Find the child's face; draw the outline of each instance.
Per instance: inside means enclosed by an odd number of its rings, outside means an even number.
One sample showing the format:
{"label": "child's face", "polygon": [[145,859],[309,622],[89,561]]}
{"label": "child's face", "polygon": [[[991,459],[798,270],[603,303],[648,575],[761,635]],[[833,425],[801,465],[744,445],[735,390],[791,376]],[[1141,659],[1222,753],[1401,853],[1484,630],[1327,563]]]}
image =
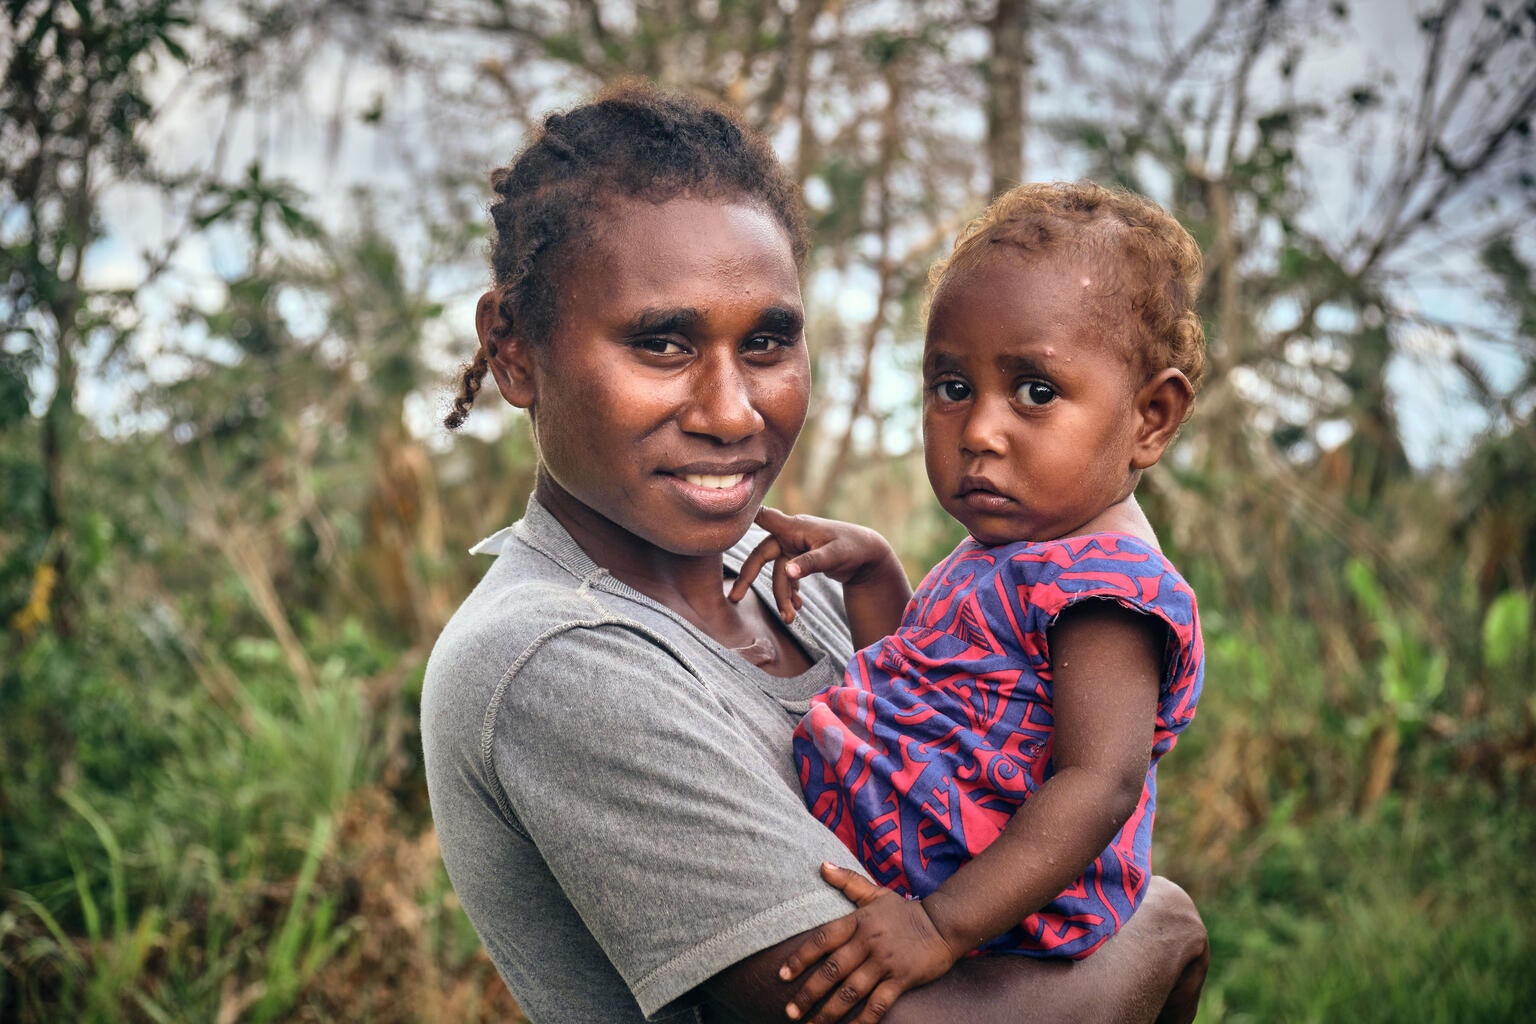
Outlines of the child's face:
{"label": "child's face", "polygon": [[1126,356],[1126,338],[1104,332],[1134,329],[1090,316],[1100,284],[1095,271],[1072,264],[1054,265],[1001,252],[942,284],[933,300],[925,339],[923,415],[927,472],[940,504],[983,544],[1050,540],[1080,532],[1102,511],[1128,496],[1136,484],[1135,448],[1138,426],[1135,397],[1142,380]]}

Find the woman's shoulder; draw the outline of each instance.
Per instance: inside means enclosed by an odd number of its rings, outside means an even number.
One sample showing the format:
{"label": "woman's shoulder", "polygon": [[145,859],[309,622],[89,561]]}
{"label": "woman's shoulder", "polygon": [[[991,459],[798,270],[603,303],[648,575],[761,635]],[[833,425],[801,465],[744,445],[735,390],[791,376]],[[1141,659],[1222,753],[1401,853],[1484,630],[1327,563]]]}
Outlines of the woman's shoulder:
{"label": "woman's shoulder", "polygon": [[548,653],[554,640],[573,631],[600,630],[618,635],[635,659],[671,657],[660,637],[648,637],[646,627],[624,611],[624,602],[604,590],[591,574],[583,576],[541,550],[512,536],[497,546],[495,561],[443,628],[429,656],[423,688],[423,707],[449,701],[483,708],[498,687],[521,671],[542,671],[551,660],[560,662],[551,669],[579,676],[590,674],[599,655],[596,645],[559,643],[557,659]]}

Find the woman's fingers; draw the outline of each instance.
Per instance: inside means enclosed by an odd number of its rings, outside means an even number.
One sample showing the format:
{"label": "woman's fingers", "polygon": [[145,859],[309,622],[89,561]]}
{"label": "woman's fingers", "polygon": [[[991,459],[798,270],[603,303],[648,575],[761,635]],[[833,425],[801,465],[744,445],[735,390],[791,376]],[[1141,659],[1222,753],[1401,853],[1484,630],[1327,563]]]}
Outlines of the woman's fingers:
{"label": "woman's fingers", "polygon": [[743,562],[740,570],[727,595],[732,602],[740,602],[750,590],[751,585],[766,564],[773,560],[777,565],[782,564],[782,549],[777,539],[771,535],[760,542],[752,551]]}

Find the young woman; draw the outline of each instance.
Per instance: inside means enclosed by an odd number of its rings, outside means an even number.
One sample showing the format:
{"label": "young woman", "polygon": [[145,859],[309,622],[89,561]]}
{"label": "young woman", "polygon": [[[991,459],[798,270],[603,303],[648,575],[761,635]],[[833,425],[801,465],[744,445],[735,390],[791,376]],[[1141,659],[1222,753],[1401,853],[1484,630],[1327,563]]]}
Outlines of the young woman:
{"label": "young woman", "polygon": [[[459,424],[488,372],[506,401],[529,412],[541,465],[525,518],[475,548],[498,558],[439,638],[424,681],[422,731],[431,800],[445,862],[457,894],[518,1002],[534,1021],[779,1020],[795,989],[776,974],[787,952],[850,906],[817,872],[822,862],[858,867],[841,843],[804,810],[790,756],[791,734],[811,695],[837,680],[852,650],[837,587],[807,579],[793,625],[776,615],[769,573],[740,604],[726,598],[735,573],[761,533],[747,534],[805,419],[810,387],[799,282],[806,238],[795,192],[766,143],[724,110],[630,86],[548,120],[512,166],[496,173],[494,284],[476,310],[480,349],[465,373],[449,426]],[[1191,903],[1173,884],[1159,881],[1133,919],[1090,960],[1074,963],[974,957],[898,1001],[886,1020],[1152,1020],[1175,984],[1199,984],[1206,958],[1205,932]]]}

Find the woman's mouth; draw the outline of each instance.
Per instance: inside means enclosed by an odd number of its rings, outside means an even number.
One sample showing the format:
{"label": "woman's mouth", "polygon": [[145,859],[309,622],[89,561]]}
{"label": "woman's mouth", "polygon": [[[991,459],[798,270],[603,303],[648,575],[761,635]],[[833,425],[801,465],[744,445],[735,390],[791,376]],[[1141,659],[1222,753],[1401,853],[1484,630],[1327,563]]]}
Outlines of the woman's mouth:
{"label": "woman's mouth", "polygon": [[690,466],[663,473],[662,478],[670,482],[674,494],[697,513],[712,517],[725,517],[734,516],[750,508],[757,499],[756,479],[762,464],[735,466]]}
{"label": "woman's mouth", "polygon": [[680,478],[693,486],[715,490],[727,490],[738,485],[748,476],[744,472],[726,475],[700,474],[682,474]]}

